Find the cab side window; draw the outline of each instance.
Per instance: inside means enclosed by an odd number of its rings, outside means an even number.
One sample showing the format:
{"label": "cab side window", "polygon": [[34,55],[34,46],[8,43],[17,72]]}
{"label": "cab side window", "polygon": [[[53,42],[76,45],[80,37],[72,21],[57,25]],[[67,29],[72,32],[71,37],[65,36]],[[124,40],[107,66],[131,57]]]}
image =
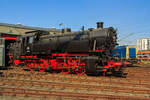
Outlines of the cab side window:
{"label": "cab side window", "polygon": [[29,43],[33,43],[33,37],[29,37]]}

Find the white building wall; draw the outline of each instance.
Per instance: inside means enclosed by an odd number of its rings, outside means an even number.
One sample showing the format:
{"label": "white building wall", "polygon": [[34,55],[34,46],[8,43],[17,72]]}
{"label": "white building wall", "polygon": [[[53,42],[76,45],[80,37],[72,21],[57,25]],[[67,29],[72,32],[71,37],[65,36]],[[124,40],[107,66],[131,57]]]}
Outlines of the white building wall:
{"label": "white building wall", "polygon": [[138,52],[139,51],[146,50],[150,50],[150,38],[141,38],[143,39],[138,39],[137,42],[137,46],[136,44],[137,47]]}

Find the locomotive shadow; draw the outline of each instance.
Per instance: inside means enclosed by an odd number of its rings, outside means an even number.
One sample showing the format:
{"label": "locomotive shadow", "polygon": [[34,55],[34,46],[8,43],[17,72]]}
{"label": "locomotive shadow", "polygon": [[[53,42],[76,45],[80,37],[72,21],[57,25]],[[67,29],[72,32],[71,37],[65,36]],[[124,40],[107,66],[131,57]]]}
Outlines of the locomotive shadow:
{"label": "locomotive shadow", "polygon": [[0,72],[0,77],[4,77],[3,72]]}
{"label": "locomotive shadow", "polygon": [[9,66],[4,66],[6,67],[0,67],[0,70],[9,70],[14,69]]}
{"label": "locomotive shadow", "polygon": [[22,70],[26,71],[31,71],[29,69],[25,68],[25,69]]}
{"label": "locomotive shadow", "polygon": [[[126,78],[127,74],[128,73],[123,73],[119,74],[121,73],[117,74],[119,73],[111,74],[105,74],[105,76],[102,74],[104,73],[90,74],[85,73],[85,75],[94,77],[116,77],[121,78],[119,77]],[[51,74],[56,73],[69,74],[77,75],[77,73],[73,72],[67,73],[63,73],[62,70],[44,70],[46,71],[43,71]],[[26,68],[22,69],[25,71],[32,71],[30,69]],[[41,72],[39,69],[34,69],[34,71]],[[83,75],[79,75],[77,76],[81,76]]]}
{"label": "locomotive shadow", "polygon": [[[52,71],[48,70],[43,71],[49,73],[61,73],[61,70],[50,70]],[[26,68],[22,69],[25,71],[32,71],[30,69]],[[34,69],[34,71],[40,72],[40,70],[38,69]]]}
{"label": "locomotive shadow", "polygon": [[130,68],[137,67],[142,67],[139,65],[129,65],[131,66],[127,66],[126,68]]}
{"label": "locomotive shadow", "polygon": [[92,74],[88,74],[88,76],[95,77],[108,77],[112,78],[110,77],[121,78],[126,78],[127,77],[127,73],[124,73],[124,75],[116,74],[114,75],[110,74],[112,75],[106,74],[105,76],[101,73],[100,73],[96,75]]}

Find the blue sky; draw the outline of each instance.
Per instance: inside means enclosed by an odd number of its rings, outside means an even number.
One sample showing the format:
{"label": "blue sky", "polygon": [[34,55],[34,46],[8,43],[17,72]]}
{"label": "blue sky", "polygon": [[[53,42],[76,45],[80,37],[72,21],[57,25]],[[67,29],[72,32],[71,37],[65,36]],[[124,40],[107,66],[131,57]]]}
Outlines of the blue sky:
{"label": "blue sky", "polygon": [[60,28],[57,24],[63,23],[62,28],[66,27],[70,27],[74,30],[80,30],[82,25],[85,25],[86,28],[92,27],[96,27],[96,22],[99,21],[103,21],[104,23],[104,27],[108,27],[110,26],[114,27],[118,29],[118,38],[121,39],[120,44],[135,44],[137,38],[146,37],[150,37],[150,0],[0,0],[0,22],[14,24],[20,23],[24,25],[30,26],[41,27],[45,27],[49,28],[53,27]]}

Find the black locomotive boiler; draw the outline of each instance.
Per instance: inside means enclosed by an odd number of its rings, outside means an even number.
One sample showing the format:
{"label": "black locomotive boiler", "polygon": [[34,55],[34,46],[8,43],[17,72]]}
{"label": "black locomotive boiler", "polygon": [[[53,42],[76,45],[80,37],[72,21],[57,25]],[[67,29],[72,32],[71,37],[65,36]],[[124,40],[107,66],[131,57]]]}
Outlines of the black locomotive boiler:
{"label": "black locomotive boiler", "polygon": [[31,71],[39,69],[37,70],[43,71],[47,70],[52,71],[60,71],[63,73],[76,73],[80,75],[84,74],[84,73],[88,74],[97,75],[102,73],[103,75],[107,74],[111,74],[115,75],[118,74],[123,75],[122,68],[124,66],[128,64],[126,63],[120,62],[113,59],[111,55],[111,51],[117,44],[116,39],[117,41],[117,35],[116,30],[112,27],[107,28],[103,28],[103,22],[98,22],[97,25],[97,29],[91,28],[87,30],[82,29],[81,31],[71,32],[71,29],[64,29],[60,32],[56,32],[55,34],[49,34],[48,32],[44,31],[38,31],[26,32],[27,36],[23,36],[19,38],[17,42],[11,44],[9,53],[11,61],[10,62],[14,64],[28,66],[28,67]]}

